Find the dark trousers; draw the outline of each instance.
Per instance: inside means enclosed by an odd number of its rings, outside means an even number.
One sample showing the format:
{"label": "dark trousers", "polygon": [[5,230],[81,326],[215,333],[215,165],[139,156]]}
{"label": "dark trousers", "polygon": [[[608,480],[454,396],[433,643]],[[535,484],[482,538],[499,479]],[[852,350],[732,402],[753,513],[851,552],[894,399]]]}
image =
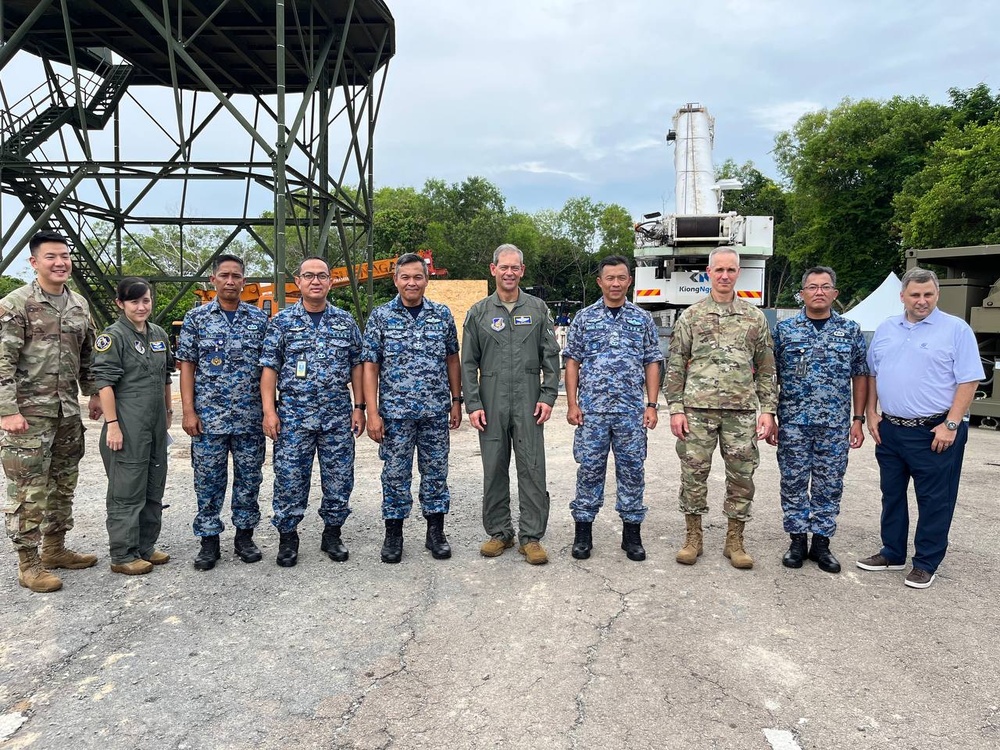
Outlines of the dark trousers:
{"label": "dark trousers", "polygon": [[883,546],[880,554],[893,564],[902,564],[907,558],[909,523],[907,492],[909,481],[913,479],[918,511],[914,543],[913,566],[933,574],[945,556],[949,531],[957,498],[964,451],[968,436],[968,424],[960,421],[954,445],[940,453],[931,450],[933,435],[929,427],[900,427],[883,420],[879,424],[881,444],[876,447],[876,458],[880,468],[882,499],[881,534]]}

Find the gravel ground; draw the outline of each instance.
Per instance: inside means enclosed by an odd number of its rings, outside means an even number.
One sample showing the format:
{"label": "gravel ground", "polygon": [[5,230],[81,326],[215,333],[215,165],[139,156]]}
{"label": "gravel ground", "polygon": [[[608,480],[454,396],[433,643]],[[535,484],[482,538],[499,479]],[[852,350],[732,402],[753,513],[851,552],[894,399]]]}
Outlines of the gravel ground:
{"label": "gravel ground", "polygon": [[[973,429],[949,553],[932,588],[921,592],[905,588],[902,573],[869,573],[853,563],[878,549],[878,474],[870,441],[851,455],[840,527],[832,548],[845,565],[841,575],[827,575],[811,564],[798,571],[785,570],[774,449],[763,445],[754,518],[747,531],[747,547],[758,562],[752,571],[737,571],[723,558],[722,467],[713,470],[705,554],[693,568],[673,562],[685,526],[676,506],[679,467],[666,424],[651,434],[647,474],[646,563],[629,562],[619,548],[621,524],[613,509],[613,485],[595,527],[595,554],[585,562],[571,559],[572,435],[561,401],[546,432],[552,511],[548,533],[549,566],[529,567],[513,549],[495,560],[479,557],[481,470],[476,435],[467,423],[454,434],[451,459],[452,512],[446,525],[455,555],[437,562],[423,548],[423,520],[408,520],[403,563],[394,567],[380,563],[379,464],[373,442],[359,440],[352,515],[344,529],[351,560],[335,564],[318,550],[322,525],[312,509],[302,525],[300,563],[290,570],[276,567],[277,534],[264,522],[258,533],[265,561],[247,566],[232,555],[232,529],[223,534],[224,555],[215,571],[198,573],[190,564],[198,548],[189,528],[195,509],[186,435],[175,426],[161,545],[174,559],[148,576],[128,578],[109,572],[103,511],[105,478],[97,452],[98,425],[89,424],[72,546],[102,555],[96,568],[64,572],[65,589],[50,595],[32,594],[16,584],[16,554],[6,549],[0,584],[0,749],[12,748],[484,748],[994,748],[1000,744],[997,590],[990,563],[1000,532],[996,494],[1000,433]],[[266,470],[262,506],[270,508],[271,474]]]}

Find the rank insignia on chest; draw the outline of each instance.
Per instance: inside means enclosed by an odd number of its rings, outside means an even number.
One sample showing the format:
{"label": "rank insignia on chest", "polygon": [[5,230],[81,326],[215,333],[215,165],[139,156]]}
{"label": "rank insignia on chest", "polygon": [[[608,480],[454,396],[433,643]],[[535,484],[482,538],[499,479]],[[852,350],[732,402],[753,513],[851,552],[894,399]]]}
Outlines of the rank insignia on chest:
{"label": "rank insignia on chest", "polygon": [[106,352],[112,347],[112,337],[106,334],[101,334],[96,339],[94,347],[97,352]]}
{"label": "rank insignia on chest", "polygon": [[150,345],[151,351],[156,352],[166,352],[166,342],[162,341],[153,341]]}
{"label": "rank insignia on chest", "polygon": [[504,330],[505,326],[505,322],[503,318],[499,317],[492,318],[491,328],[495,331],[500,331]]}
{"label": "rank insignia on chest", "polygon": [[141,341],[134,341],[134,347],[136,351],[140,354],[145,354],[145,347]]}
{"label": "rank insignia on chest", "polygon": [[834,332],[834,336],[843,338],[844,337],[848,334],[844,331],[839,330]]}
{"label": "rank insignia on chest", "polygon": [[259,330],[260,327],[256,324],[248,324],[245,328],[249,331],[255,331]]}
{"label": "rank insignia on chest", "polygon": [[514,316],[513,321],[514,325],[531,325],[532,321],[531,316]]}
{"label": "rank insignia on chest", "polygon": [[211,358],[210,362],[212,366],[217,367],[222,365],[223,361],[221,357],[217,356]]}

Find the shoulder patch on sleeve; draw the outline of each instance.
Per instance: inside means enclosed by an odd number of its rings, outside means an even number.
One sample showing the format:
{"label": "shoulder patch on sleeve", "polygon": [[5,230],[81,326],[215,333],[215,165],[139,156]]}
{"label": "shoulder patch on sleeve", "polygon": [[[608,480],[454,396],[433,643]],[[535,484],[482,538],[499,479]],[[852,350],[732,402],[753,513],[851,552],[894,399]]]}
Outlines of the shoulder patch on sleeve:
{"label": "shoulder patch on sleeve", "polygon": [[94,346],[95,350],[99,352],[106,352],[112,347],[112,339],[110,335],[106,334],[102,334],[97,337]]}

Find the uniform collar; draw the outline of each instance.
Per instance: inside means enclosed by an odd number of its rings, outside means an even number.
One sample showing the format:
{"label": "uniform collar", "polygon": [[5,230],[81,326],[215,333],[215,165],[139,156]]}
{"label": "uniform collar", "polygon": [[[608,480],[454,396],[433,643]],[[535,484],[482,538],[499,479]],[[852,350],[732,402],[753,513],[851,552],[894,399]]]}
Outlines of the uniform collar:
{"label": "uniform collar", "polygon": [[138,331],[134,324],[130,321],[123,312],[119,317],[119,321],[127,328],[139,336],[149,336],[151,331],[151,324],[149,320],[146,321],[146,329],[144,333]]}
{"label": "uniform collar", "polygon": [[[217,297],[211,301],[209,309],[210,312],[216,312],[220,314],[225,314],[227,311],[222,308]],[[238,304],[237,308],[234,312],[237,316],[246,314],[245,303],[241,300]]]}
{"label": "uniform collar", "polygon": [[[307,310],[301,300],[298,301],[292,306],[293,314],[300,319],[311,321],[311,317],[312,313]],[[324,318],[328,317],[332,306],[328,299],[327,301],[325,309],[321,311]]]}
{"label": "uniform collar", "polygon": [[[801,308],[796,318],[797,322],[803,325],[812,325],[812,320],[807,316],[804,308]],[[836,311],[831,309],[831,315],[827,320],[832,323],[841,317]]]}
{"label": "uniform collar", "polygon": [[[526,295],[523,290],[518,289],[518,299],[513,303],[513,307],[516,308],[525,303]],[[506,305],[511,303],[506,303],[500,300],[498,292],[495,292],[489,296],[492,300],[494,305],[504,307],[506,310]]]}
{"label": "uniform collar", "polygon": [[734,296],[733,300],[725,303],[719,303],[709,294],[705,299],[705,303],[708,308],[723,315],[730,314],[739,314],[742,312],[739,306],[740,300],[738,296]]}
{"label": "uniform collar", "polygon": [[[36,300],[45,302],[51,304],[48,293],[42,288],[36,277],[31,281],[31,291]],[[64,286],[64,294],[67,300],[66,309],[73,307],[80,307],[75,294],[66,286]]]}
{"label": "uniform collar", "polygon": [[[390,306],[401,312],[405,312],[407,315],[411,315],[409,311],[411,308],[406,307],[402,302],[401,296],[398,293],[395,298],[389,302]],[[422,305],[420,313],[417,317],[420,317],[425,311],[429,310],[432,304],[425,295],[422,300]]]}

